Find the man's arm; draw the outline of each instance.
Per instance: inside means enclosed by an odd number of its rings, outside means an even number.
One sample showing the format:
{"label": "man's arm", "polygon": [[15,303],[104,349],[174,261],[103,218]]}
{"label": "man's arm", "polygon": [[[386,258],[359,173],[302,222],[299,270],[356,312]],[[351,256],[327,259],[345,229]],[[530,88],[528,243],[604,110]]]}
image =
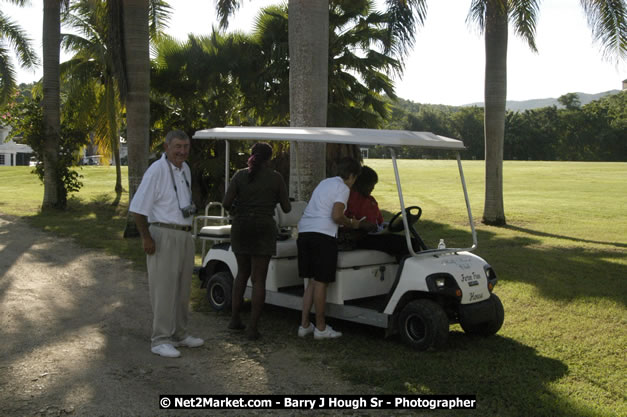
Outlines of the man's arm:
{"label": "man's arm", "polygon": [[143,243],[143,247],[146,254],[151,255],[155,253],[156,248],[155,243],[150,234],[148,227],[147,217],[138,213],[132,212],[138,229],[142,238]]}

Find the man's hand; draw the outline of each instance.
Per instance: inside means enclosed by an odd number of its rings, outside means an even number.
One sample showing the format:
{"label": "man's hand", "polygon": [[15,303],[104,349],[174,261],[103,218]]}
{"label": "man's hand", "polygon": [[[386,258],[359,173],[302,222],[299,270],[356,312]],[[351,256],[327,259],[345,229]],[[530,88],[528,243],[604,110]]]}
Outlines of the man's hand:
{"label": "man's hand", "polygon": [[154,241],[150,235],[149,233],[146,237],[142,238],[143,244],[143,248],[146,254],[150,255],[154,254],[156,250],[156,246]]}

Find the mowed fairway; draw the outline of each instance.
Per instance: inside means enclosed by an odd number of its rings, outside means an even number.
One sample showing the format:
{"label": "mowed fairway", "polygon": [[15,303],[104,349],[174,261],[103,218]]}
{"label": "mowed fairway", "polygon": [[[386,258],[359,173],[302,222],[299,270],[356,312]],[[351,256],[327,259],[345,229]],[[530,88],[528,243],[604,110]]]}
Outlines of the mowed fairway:
{"label": "mowed fairway", "polygon": [[[477,394],[477,410],[438,411],[436,415],[519,416],[627,416],[627,188],[627,163],[532,162],[508,161],[504,163],[504,190],[507,227],[487,227],[480,222],[483,209],[484,169],[483,161],[465,161],[464,170],[478,234],[478,253],[494,267],[500,280],[494,291],[501,297],[505,310],[505,324],[496,336],[484,339],[467,337],[458,325],[452,326],[447,349],[437,352],[413,352],[394,337],[385,340],[381,331],[369,327],[334,321],[346,336],[332,343],[315,344],[294,335],[299,313],[269,307],[264,314],[264,323],[314,366],[324,366],[341,373],[348,380],[377,387],[382,394]],[[31,223],[57,233],[76,237],[83,244],[142,261],[138,240],[124,241],[121,237],[128,194],[122,194],[117,207],[111,205],[115,200],[113,167],[84,167],[84,187],[72,200],[67,213],[36,215],[44,189],[26,167],[0,167],[0,213],[29,217]],[[424,213],[416,228],[428,245],[433,247],[443,237],[449,247],[468,247],[472,243],[456,161],[434,160],[400,160],[399,165],[406,206],[420,205]],[[379,182],[373,193],[388,217],[400,210],[390,160],[368,160],[364,162],[379,172]],[[205,309],[199,288],[194,298],[195,309]],[[208,320],[216,313],[207,312]]]}

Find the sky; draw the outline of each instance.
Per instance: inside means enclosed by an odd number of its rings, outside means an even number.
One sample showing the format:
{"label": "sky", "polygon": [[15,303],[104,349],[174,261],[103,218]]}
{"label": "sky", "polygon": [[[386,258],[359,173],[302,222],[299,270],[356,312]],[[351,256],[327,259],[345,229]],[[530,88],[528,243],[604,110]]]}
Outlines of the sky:
{"label": "sky", "polygon": [[[596,93],[622,89],[622,80],[627,79],[627,62],[611,62],[603,58],[599,45],[594,43],[579,1],[575,0],[548,0],[540,3],[540,12],[537,24],[536,43],[539,53],[533,53],[523,41],[514,35],[510,27],[508,58],[508,100],[524,100],[557,97],[570,92]],[[414,47],[406,61],[403,75],[394,79],[398,97],[421,103],[456,105],[482,102],[485,58],[483,36],[465,22],[471,0],[430,0],[428,4],[427,18],[424,26],[418,29]],[[210,33],[212,25],[217,25],[215,14],[215,0],[168,0],[174,10],[167,32],[178,39],[185,40],[188,34],[205,35]],[[19,8],[2,2],[2,11],[22,26],[33,40],[37,50],[41,51],[42,13],[42,0],[31,0],[31,7]],[[250,31],[260,7],[280,3],[280,0],[244,0],[243,6],[233,18],[229,30]],[[18,83],[39,80],[42,73],[40,68],[37,72],[18,70]],[[62,54],[61,60],[69,56]]]}

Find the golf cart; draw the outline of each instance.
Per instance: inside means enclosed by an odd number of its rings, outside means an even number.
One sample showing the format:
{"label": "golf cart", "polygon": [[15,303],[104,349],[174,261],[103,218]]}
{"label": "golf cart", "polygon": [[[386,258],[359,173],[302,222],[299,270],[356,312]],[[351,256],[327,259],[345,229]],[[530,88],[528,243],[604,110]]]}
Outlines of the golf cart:
{"label": "golf cart", "polygon": [[[381,145],[389,149],[393,165],[400,204],[400,210],[389,223],[389,232],[404,232],[410,254],[399,262],[395,257],[384,252],[372,250],[339,251],[336,281],[328,286],[326,316],[374,326],[386,329],[386,334],[399,333],[404,341],[417,350],[438,349],[446,344],[450,324],[458,322],[466,333],[485,336],[494,334],[502,327],[504,312],[500,299],[492,292],[497,280],[495,272],[485,260],[471,253],[478,245],[459,153],[464,147],[461,141],[423,132],[338,128],[235,127],[225,127],[197,131],[193,139],[224,140],[227,146],[225,176],[228,185],[229,173],[229,140],[286,141],[297,147],[299,142],[312,142],[366,145]],[[420,206],[405,207],[395,151],[399,146],[415,146],[427,149],[441,149],[457,151],[457,161],[474,244],[468,248],[429,248],[421,239],[414,226],[422,212]],[[233,278],[237,273],[237,262],[229,244],[230,226],[222,208],[219,216],[209,216],[208,205],[204,216],[195,217],[193,228],[194,238],[214,244],[205,255],[203,246],[203,260],[199,275],[213,310],[224,310],[230,307]],[[298,199],[292,203],[292,210],[286,214],[277,206],[275,218],[280,231],[276,255],[271,258],[266,283],[266,303],[298,310],[302,309],[302,297],[305,281],[298,276],[296,229],[307,203]],[[410,241],[413,236],[420,244],[420,250],[415,252]],[[250,282],[245,296],[251,297]],[[213,220],[218,225],[206,225]],[[301,193],[298,185],[296,195]],[[209,206],[220,206],[219,202]]]}

